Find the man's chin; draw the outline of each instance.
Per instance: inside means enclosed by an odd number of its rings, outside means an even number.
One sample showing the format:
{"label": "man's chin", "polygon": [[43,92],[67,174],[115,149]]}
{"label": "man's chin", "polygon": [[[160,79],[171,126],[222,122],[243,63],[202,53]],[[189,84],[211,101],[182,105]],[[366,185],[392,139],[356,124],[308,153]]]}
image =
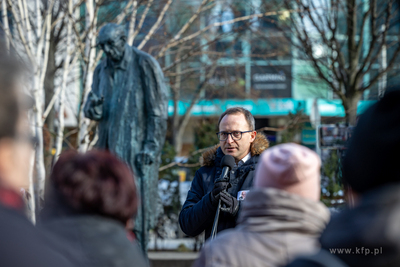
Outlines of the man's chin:
{"label": "man's chin", "polygon": [[225,155],[230,155],[234,157],[235,159],[237,155],[236,151],[237,152],[236,150],[235,150],[225,150],[223,151]]}

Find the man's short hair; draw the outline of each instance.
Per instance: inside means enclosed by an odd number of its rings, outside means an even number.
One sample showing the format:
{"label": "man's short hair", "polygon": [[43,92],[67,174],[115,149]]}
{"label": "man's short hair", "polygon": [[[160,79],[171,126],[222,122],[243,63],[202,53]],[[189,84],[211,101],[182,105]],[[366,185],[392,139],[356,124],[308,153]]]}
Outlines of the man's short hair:
{"label": "man's short hair", "polygon": [[53,169],[50,177],[51,187],[57,197],[70,209],[76,213],[99,215],[117,220],[124,224],[131,218],[136,215],[138,207],[138,196],[132,172],[127,165],[115,156],[106,151],[93,150],[81,155],[75,151],[67,151],[62,154]]}
{"label": "man's short hair", "polygon": [[22,66],[16,59],[13,55],[7,53],[6,48],[0,44],[0,114],[0,138],[14,138],[17,133],[17,124],[21,114],[21,98],[21,92],[19,92],[20,88],[18,86],[18,79],[21,78],[23,69]]}
{"label": "man's short hair", "polygon": [[249,126],[251,131],[254,131],[255,129],[255,120],[252,114],[247,109],[240,107],[233,107],[228,109],[223,113],[221,115],[218,122],[218,130],[219,128],[220,123],[224,116],[234,114],[243,114]]}

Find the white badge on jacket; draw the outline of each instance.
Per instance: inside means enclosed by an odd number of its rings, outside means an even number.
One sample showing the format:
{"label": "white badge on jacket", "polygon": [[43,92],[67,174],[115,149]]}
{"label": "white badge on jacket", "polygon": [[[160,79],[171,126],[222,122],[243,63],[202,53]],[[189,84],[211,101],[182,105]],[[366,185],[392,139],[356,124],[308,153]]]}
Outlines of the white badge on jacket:
{"label": "white badge on jacket", "polygon": [[240,201],[245,199],[247,194],[249,191],[250,190],[242,190],[244,191],[239,191],[237,196],[237,200],[238,200]]}

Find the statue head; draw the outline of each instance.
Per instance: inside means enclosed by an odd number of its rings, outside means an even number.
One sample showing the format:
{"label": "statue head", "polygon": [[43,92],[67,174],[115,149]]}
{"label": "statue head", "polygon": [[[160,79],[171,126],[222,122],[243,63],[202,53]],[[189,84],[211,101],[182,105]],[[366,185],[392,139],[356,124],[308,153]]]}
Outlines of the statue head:
{"label": "statue head", "polygon": [[118,63],[123,58],[126,40],[127,39],[125,29],[121,26],[113,23],[109,23],[102,27],[99,33],[98,40],[98,44],[104,52],[108,58]]}

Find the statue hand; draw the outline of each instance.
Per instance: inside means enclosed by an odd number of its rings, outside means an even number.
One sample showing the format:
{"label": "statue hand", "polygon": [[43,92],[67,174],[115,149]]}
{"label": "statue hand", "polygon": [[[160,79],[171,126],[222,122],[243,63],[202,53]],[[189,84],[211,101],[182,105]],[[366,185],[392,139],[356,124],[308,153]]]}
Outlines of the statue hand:
{"label": "statue hand", "polygon": [[101,114],[103,109],[103,107],[104,97],[100,97],[102,98],[98,98],[95,102],[92,98],[92,106],[95,113],[96,114]]}
{"label": "statue hand", "polygon": [[104,97],[102,96],[101,98],[91,92],[90,91],[88,98],[90,99],[90,103],[87,110],[87,117],[91,118],[93,120],[100,120],[102,117],[103,107]]}
{"label": "statue hand", "polygon": [[91,107],[96,108],[100,106],[102,107],[104,101],[104,97],[102,96],[101,98],[97,96],[91,92],[90,91],[91,96],[90,94],[91,103]]}

